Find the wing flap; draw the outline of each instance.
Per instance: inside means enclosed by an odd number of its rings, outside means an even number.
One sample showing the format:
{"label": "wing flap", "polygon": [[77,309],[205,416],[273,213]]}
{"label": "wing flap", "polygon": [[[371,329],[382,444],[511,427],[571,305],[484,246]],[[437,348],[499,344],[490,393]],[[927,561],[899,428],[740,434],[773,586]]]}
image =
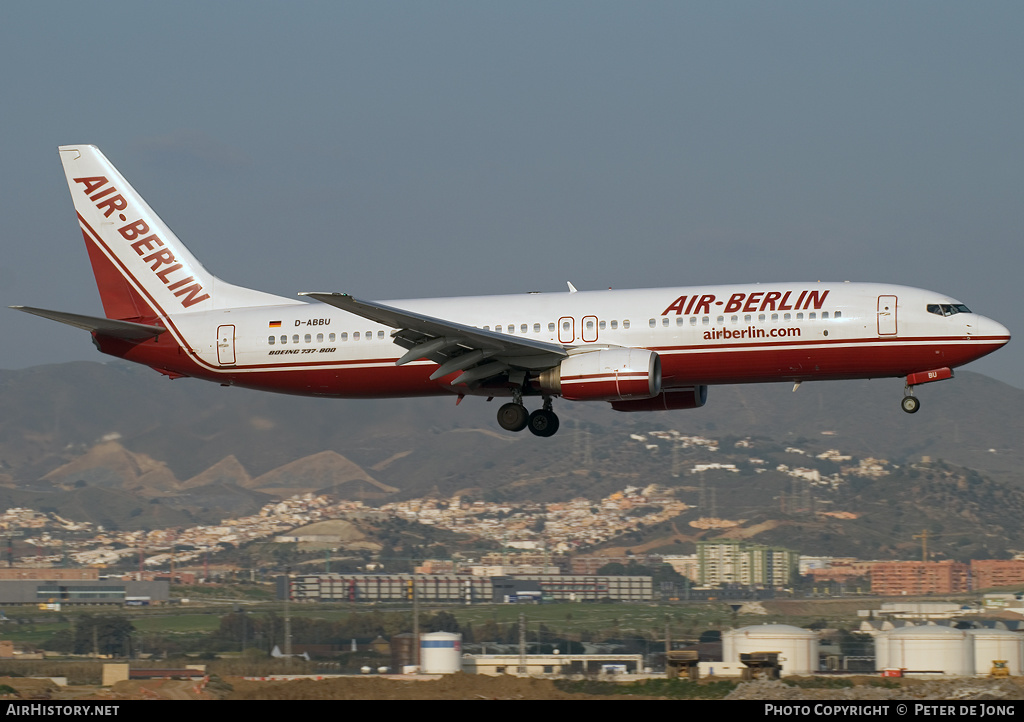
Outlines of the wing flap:
{"label": "wing flap", "polygon": [[[377,303],[360,300],[347,294],[335,293],[307,292],[299,295],[307,296],[340,309],[396,329],[395,341],[410,351],[398,361],[404,364],[421,357],[435,360],[438,353],[450,359],[460,353],[478,350],[490,352],[488,356],[515,366],[531,368],[545,368],[555,365],[569,354],[563,346],[533,339],[511,336]],[[415,350],[422,346],[422,354],[414,357]],[[446,344],[439,339],[448,339]],[[460,351],[452,352],[454,347]]]}

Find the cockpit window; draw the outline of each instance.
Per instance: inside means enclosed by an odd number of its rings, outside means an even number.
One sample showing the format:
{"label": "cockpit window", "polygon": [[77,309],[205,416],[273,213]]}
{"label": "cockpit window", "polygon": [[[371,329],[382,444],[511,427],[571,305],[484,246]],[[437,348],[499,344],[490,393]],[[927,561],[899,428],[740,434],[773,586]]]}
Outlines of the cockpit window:
{"label": "cockpit window", "polygon": [[951,316],[960,313],[971,313],[970,309],[965,304],[928,304],[926,308],[929,313],[942,316]]}

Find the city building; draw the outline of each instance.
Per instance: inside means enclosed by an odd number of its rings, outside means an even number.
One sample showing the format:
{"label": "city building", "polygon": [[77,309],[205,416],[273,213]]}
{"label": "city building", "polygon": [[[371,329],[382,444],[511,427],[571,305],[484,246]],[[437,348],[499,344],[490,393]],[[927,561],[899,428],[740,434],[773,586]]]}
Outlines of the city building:
{"label": "city building", "polygon": [[784,587],[790,585],[798,572],[799,554],[791,550],[750,543],[738,540],[719,540],[697,542],[698,583],[703,586],[712,586],[726,584],[738,584],[751,586]]}
{"label": "city building", "polygon": [[1018,559],[1011,560],[971,560],[970,567],[973,589],[1020,585],[1024,584],[1024,560]]}
{"label": "city building", "polygon": [[905,561],[880,563],[873,566],[870,573],[872,593],[885,596],[894,595],[944,594],[970,591],[970,565],[949,560],[936,562]]}

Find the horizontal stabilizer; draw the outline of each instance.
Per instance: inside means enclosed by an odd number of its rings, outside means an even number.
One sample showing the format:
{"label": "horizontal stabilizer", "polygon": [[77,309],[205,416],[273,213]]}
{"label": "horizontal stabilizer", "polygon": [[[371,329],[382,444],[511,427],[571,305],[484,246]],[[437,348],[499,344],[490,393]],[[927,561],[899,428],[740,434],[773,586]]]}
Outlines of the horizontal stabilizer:
{"label": "horizontal stabilizer", "polygon": [[46,318],[78,328],[105,336],[129,340],[140,340],[155,337],[167,330],[163,327],[100,317],[95,317],[23,306],[10,306],[10,308]]}

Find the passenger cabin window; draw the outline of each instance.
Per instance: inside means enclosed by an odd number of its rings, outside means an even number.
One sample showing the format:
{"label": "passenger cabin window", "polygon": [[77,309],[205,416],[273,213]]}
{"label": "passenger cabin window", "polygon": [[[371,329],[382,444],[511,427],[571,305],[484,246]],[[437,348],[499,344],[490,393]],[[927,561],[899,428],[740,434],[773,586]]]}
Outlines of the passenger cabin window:
{"label": "passenger cabin window", "polygon": [[549,322],[548,327],[548,331],[550,332],[554,332],[555,330],[555,323],[551,322]]}
{"label": "passenger cabin window", "polygon": [[628,319],[624,319],[622,325],[624,330],[625,329],[629,329],[630,327],[630,322]]}
{"label": "passenger cabin window", "polygon": [[270,345],[274,345],[276,340],[275,336],[272,335],[268,337],[268,344]]}
{"label": "passenger cabin window", "polygon": [[296,344],[300,343],[299,342],[299,335],[295,333],[292,337],[292,342]]}
{"label": "passenger cabin window", "polygon": [[618,327],[618,321],[616,320],[612,320],[611,323],[611,329],[615,331]]}
{"label": "passenger cabin window", "polygon": [[656,319],[652,318],[650,319],[649,320],[649,326],[652,328],[656,327]]}
{"label": "passenger cabin window", "polygon": [[541,329],[541,324],[539,323],[535,323],[533,327],[534,334],[535,333],[540,333]]}
{"label": "passenger cabin window", "polygon": [[335,342],[336,338],[336,334],[334,333],[330,333],[328,337],[329,342]]}
{"label": "passenger cabin window", "polygon": [[528,325],[524,323],[525,324],[521,324],[520,328],[520,332],[524,334],[528,333]]}
{"label": "passenger cabin window", "polygon": [[305,334],[304,338],[304,342],[308,344],[312,342],[312,335],[310,334]]}

